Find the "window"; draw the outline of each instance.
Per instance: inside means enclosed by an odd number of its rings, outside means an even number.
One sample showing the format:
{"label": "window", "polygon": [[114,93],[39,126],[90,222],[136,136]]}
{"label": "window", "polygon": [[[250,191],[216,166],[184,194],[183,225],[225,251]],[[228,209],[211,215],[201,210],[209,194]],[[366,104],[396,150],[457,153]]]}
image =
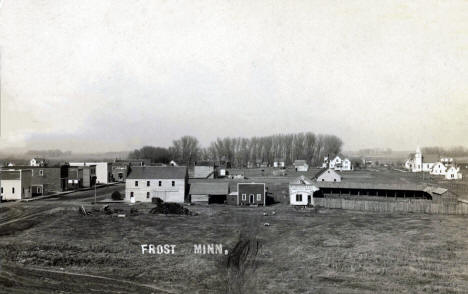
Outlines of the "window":
{"label": "window", "polygon": [[15,192],[15,188],[13,186],[12,188],[12,194],[16,193]]}
{"label": "window", "polygon": [[1,192],[0,193],[3,194],[3,187],[1,187]]}
{"label": "window", "polygon": [[323,181],[324,181],[323,177],[322,180]]}
{"label": "window", "polygon": [[134,192],[130,192],[130,197],[134,197]]}
{"label": "window", "polygon": [[302,194],[296,194],[296,202],[302,202]]}
{"label": "window", "polygon": [[43,176],[43,170],[39,170],[39,176]]}
{"label": "window", "polygon": [[150,181],[147,181],[147,185],[149,188],[150,185]]}
{"label": "window", "polygon": [[336,179],[334,179],[334,182],[336,182]]}
{"label": "window", "polygon": [[159,181],[158,184],[160,186],[162,186],[162,181]]}
{"label": "window", "polygon": [[174,188],[175,185],[175,181],[172,181],[172,185]]}
{"label": "window", "polygon": [[242,194],[242,200],[245,201],[246,199],[246,194]]}
{"label": "window", "polygon": [[261,194],[257,194],[257,201],[261,201]]}
{"label": "window", "polygon": [[138,187],[138,181],[135,181],[135,187]]}
{"label": "window", "polygon": [[149,199],[150,197],[150,192],[147,192],[146,194],[146,198]]}

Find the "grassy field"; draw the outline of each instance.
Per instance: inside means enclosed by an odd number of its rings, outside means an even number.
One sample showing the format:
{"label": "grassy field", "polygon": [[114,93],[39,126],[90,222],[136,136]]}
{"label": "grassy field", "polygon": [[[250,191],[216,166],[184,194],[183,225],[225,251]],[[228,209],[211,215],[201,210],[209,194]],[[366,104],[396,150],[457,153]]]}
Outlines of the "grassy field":
{"label": "grassy field", "polygon": [[[334,210],[298,210],[285,205],[276,205],[265,208],[244,208],[225,206],[187,206],[193,211],[198,212],[197,216],[172,216],[147,214],[148,205],[138,205],[140,214],[120,218],[97,211],[88,216],[80,216],[76,207],[56,204],[55,208],[47,212],[0,226],[0,255],[1,261],[0,292],[11,293],[184,293],[413,293],[417,292],[438,293],[468,293],[468,244],[467,217],[435,215],[390,215]],[[176,244],[176,255],[142,255],[140,244]],[[229,255],[195,255],[192,246],[199,243],[220,243],[229,251]],[[0,210],[0,217],[13,211],[9,207]],[[51,204],[36,202],[33,207]]]}

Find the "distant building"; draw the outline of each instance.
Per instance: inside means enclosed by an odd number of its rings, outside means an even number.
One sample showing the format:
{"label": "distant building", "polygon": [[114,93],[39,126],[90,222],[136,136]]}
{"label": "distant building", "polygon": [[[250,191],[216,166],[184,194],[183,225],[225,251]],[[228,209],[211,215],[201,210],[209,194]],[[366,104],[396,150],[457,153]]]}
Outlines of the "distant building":
{"label": "distant building", "polygon": [[266,191],[264,183],[237,183],[237,205],[266,205]]}
{"label": "distant building", "polygon": [[31,184],[32,170],[23,170],[5,169],[0,171],[0,193],[2,197],[2,200],[16,200],[27,199],[32,197],[32,189]]}
{"label": "distant building", "polygon": [[442,162],[438,162],[434,164],[430,172],[430,174],[435,175],[445,175],[447,170],[447,167]]}
{"label": "distant building", "polygon": [[318,191],[320,189],[315,186],[313,181],[305,176],[301,176],[290,182],[289,185],[290,205],[314,205],[314,200],[313,196],[314,192]]}
{"label": "distant building", "polygon": [[440,161],[440,157],[439,156],[434,154],[430,154],[423,156],[419,147],[417,147],[416,152],[409,155],[409,157],[406,161],[405,164],[405,168],[410,171],[413,172],[431,172],[431,171],[436,163]]}
{"label": "distant building", "polygon": [[165,202],[170,202],[181,203],[185,202],[188,191],[188,175],[187,168],[183,166],[179,167],[166,167],[144,166],[142,167],[133,167],[126,179],[125,190],[125,200],[131,202],[139,201],[142,202],[152,202],[152,198],[159,198]]}
{"label": "distant building", "polygon": [[123,182],[125,182],[126,178],[128,174],[129,168],[128,166],[112,166],[112,177],[114,181]]}
{"label": "distant building", "polygon": [[94,186],[96,181],[96,165],[90,165],[88,166],[69,166],[68,169],[68,186],[69,191],[71,189],[86,188]]}
{"label": "distant building", "polygon": [[46,166],[48,163],[46,159],[42,158],[32,158],[30,161],[30,166]]}
{"label": "distant building", "polygon": [[96,183],[105,184],[107,184],[114,181],[112,175],[112,163],[106,162],[72,162],[71,161],[70,166],[95,166],[96,172]]}
{"label": "distant building", "polygon": [[190,192],[189,192],[191,203],[204,203],[208,204],[217,203],[223,203],[227,200],[227,196],[229,193],[229,182],[195,182],[190,185]]}
{"label": "distant building", "polygon": [[196,163],[194,167],[194,173],[193,177],[196,178],[214,178],[215,174],[215,165],[214,163],[206,162],[202,162],[200,163]]}
{"label": "distant building", "polygon": [[282,159],[275,159],[273,165],[274,168],[285,168],[285,161]]}
{"label": "distant building", "polygon": [[342,157],[344,158],[343,159],[339,156],[338,155],[331,159],[328,163],[328,157],[325,157],[321,168],[325,168],[329,167],[335,170],[342,171],[350,171],[353,169],[351,161],[347,158]]}
{"label": "distant building", "polygon": [[315,176],[315,180],[316,178],[317,182],[341,182],[341,176],[338,172],[331,168],[322,168]]}
{"label": "distant building", "polygon": [[295,160],[293,164],[295,168],[296,171],[304,172],[308,171],[309,166],[306,162],[305,160]]}
{"label": "distant building", "polygon": [[449,166],[445,174],[445,179],[450,180],[461,180],[462,178],[462,174],[460,173],[460,169],[459,167],[451,166]]}

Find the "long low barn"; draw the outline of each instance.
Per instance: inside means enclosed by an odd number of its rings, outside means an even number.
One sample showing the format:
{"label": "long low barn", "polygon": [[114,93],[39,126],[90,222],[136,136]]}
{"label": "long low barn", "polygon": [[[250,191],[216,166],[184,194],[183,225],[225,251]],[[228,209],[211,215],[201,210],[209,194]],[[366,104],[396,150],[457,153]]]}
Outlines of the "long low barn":
{"label": "long low barn", "polygon": [[229,182],[210,183],[206,183],[196,182],[190,185],[190,192],[189,192],[192,203],[209,203],[207,204],[216,203],[225,203],[227,196],[229,193]]}
{"label": "long low barn", "polygon": [[338,182],[316,182],[317,187],[320,189],[317,196],[338,195],[367,196],[371,196],[403,198],[411,198],[435,200],[443,194],[447,192],[447,189],[415,184],[397,184],[375,183]]}

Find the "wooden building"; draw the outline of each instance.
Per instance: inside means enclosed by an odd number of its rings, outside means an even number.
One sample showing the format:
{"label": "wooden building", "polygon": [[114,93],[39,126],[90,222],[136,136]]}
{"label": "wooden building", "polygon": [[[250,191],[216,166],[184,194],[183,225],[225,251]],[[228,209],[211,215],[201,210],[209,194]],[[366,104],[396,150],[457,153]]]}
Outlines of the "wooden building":
{"label": "wooden building", "polygon": [[134,202],[138,201],[143,202],[152,202],[152,198],[159,198],[165,202],[170,202],[181,203],[185,202],[188,195],[188,175],[187,168],[183,166],[170,166],[166,167],[154,166],[143,166],[139,167],[132,167],[130,172],[126,179],[125,190],[125,201]]}
{"label": "wooden building", "polygon": [[266,192],[265,183],[237,183],[237,205],[261,205],[266,206]]}

